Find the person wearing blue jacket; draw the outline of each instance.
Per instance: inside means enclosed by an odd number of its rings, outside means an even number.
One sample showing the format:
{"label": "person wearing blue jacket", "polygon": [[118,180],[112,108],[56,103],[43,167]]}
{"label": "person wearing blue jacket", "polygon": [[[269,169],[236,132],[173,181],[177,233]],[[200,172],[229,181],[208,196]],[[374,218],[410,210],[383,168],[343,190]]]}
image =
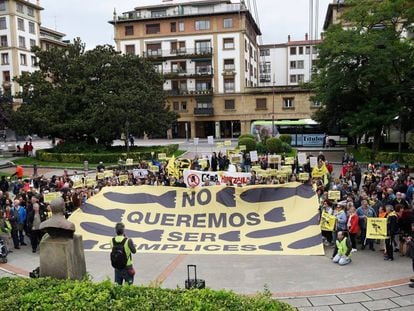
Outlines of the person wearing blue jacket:
{"label": "person wearing blue jacket", "polygon": [[375,251],[375,249],[373,245],[374,241],[372,239],[368,239],[366,238],[367,226],[367,218],[373,217],[377,217],[374,209],[368,205],[368,201],[365,199],[361,201],[361,206],[357,208],[356,212],[359,218],[359,223],[361,231],[361,236],[362,250],[365,249],[365,248],[368,243],[370,250]]}
{"label": "person wearing blue jacket", "polygon": [[24,206],[20,203],[18,206],[17,210],[19,215],[18,226],[18,231],[19,243],[24,246],[27,245],[24,241],[24,232],[26,220],[27,215],[25,206]]}

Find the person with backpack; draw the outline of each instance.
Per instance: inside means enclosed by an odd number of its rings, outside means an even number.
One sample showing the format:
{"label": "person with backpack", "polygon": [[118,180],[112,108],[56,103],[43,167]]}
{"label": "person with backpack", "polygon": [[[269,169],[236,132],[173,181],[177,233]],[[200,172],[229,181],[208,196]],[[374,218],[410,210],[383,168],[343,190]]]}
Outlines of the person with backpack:
{"label": "person with backpack", "polygon": [[111,242],[111,246],[112,250],[110,256],[112,266],[115,270],[115,282],[121,286],[124,282],[129,285],[133,284],[134,279],[135,271],[133,267],[132,254],[136,254],[136,249],[134,244],[132,240],[126,237],[125,232],[125,225],[122,223],[117,223],[115,227],[116,237],[112,238]]}

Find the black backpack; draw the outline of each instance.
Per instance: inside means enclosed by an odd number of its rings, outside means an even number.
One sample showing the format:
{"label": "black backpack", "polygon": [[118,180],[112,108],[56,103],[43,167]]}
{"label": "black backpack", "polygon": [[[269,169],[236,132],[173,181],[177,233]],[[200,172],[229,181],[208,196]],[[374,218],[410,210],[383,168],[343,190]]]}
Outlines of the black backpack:
{"label": "black backpack", "polygon": [[112,267],[118,269],[123,269],[126,267],[128,259],[125,250],[125,243],[129,239],[125,238],[120,242],[116,242],[115,238],[113,238],[112,243],[113,241],[113,245],[112,250],[110,255]]}

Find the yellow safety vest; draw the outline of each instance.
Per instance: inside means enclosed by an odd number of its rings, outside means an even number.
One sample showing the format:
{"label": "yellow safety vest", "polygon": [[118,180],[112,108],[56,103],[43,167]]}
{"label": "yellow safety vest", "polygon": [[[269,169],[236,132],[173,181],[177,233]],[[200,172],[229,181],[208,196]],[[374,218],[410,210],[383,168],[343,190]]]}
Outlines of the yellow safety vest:
{"label": "yellow safety vest", "polygon": [[[342,256],[345,256],[348,250],[347,241],[347,237],[345,237],[341,240],[343,241],[336,240],[336,245],[338,249],[338,254]],[[349,257],[351,257],[351,253],[350,252]]]}
{"label": "yellow safety vest", "polygon": [[[128,259],[127,262],[126,267],[132,266],[133,262],[132,259],[131,251],[128,244],[128,240],[127,240],[124,245],[125,252]],[[115,237],[115,241],[118,243],[122,242],[125,237],[122,235]],[[112,238],[110,244],[111,244],[111,248],[113,247]]]}
{"label": "yellow safety vest", "polygon": [[[10,233],[11,231],[11,225],[9,221],[5,219],[4,221],[4,233]],[[0,232],[3,232],[2,228],[1,227],[0,225]]]}

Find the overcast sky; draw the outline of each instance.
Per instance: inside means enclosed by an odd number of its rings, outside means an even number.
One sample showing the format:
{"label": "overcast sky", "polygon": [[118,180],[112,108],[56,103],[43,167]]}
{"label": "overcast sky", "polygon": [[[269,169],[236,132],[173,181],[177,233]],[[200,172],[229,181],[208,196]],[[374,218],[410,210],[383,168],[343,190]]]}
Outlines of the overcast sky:
{"label": "overcast sky", "polygon": [[[76,37],[80,37],[83,41],[87,43],[88,48],[92,48],[96,45],[103,44],[113,44],[113,27],[107,22],[112,19],[114,8],[118,14],[131,10],[140,5],[157,4],[162,3],[162,0],[41,0],[40,3],[44,8],[42,15],[42,25],[66,33],[67,35],[66,39],[71,40]],[[303,39],[305,33],[309,31],[309,0],[257,0],[258,11],[260,24],[263,35],[263,43],[282,43],[287,41],[287,37],[290,33],[292,40],[299,40]],[[328,4],[334,0],[319,0],[320,11],[319,16],[319,32],[321,31]],[[180,0],[174,0],[176,3]]]}

